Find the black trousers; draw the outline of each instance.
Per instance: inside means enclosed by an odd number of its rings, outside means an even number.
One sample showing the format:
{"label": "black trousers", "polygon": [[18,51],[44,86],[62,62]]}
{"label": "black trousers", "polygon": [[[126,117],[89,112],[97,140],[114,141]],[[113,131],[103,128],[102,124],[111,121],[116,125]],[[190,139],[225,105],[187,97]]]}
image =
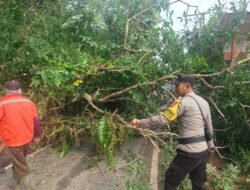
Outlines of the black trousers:
{"label": "black trousers", "polygon": [[170,165],[165,174],[165,177],[164,190],[175,190],[189,173],[191,179],[192,185],[192,190],[205,190],[204,186],[206,181],[206,165],[208,161],[208,152],[207,150],[199,153],[190,153],[179,150],[177,150],[177,154],[176,156]]}

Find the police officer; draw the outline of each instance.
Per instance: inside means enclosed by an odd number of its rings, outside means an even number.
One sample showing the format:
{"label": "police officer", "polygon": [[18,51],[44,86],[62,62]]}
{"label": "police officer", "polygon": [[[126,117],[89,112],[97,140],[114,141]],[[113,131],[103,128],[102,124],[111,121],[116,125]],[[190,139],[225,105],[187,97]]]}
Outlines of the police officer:
{"label": "police officer", "polygon": [[[167,170],[165,174],[164,190],[175,190],[186,176],[189,174],[192,182],[192,190],[205,190],[204,186],[206,181],[206,166],[209,157],[209,153],[212,153],[214,149],[214,144],[212,138],[212,129],[213,131],[210,109],[208,103],[201,97],[195,94],[193,90],[194,84],[194,80],[192,77],[185,75],[178,75],[174,82],[176,94],[182,98],[175,101],[163,114],[146,119],[133,119],[132,124],[135,127],[147,128],[154,127],[164,126],[168,123],[176,118],[180,125],[178,129],[179,133],[179,142],[177,146],[177,154]],[[172,110],[177,106],[176,113]]]}

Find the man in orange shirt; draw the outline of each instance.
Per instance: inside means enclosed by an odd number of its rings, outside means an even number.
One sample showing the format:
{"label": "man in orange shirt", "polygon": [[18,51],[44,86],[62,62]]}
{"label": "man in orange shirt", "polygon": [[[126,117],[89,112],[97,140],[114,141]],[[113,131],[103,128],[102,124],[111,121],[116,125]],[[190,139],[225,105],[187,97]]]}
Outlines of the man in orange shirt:
{"label": "man in orange shirt", "polygon": [[2,138],[3,144],[2,142],[1,146],[4,151],[4,146],[8,147],[8,150],[11,156],[13,164],[13,177],[15,181],[14,190],[24,189],[27,190],[29,189],[26,183],[27,177],[30,172],[26,161],[26,157],[28,153],[29,145],[33,138],[36,144],[38,144],[40,140],[41,131],[40,127],[40,123],[38,117],[35,105],[32,101],[26,98],[21,95],[22,91],[19,82],[13,80],[5,83],[6,92],[6,96],[0,99],[0,141]]}

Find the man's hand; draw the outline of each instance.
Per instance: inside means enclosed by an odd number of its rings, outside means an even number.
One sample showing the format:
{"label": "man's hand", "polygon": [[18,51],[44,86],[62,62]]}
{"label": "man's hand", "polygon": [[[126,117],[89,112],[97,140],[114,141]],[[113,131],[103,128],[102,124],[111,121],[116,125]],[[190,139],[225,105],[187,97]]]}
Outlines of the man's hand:
{"label": "man's hand", "polygon": [[133,119],[131,123],[131,125],[135,127],[136,128],[140,127],[141,122],[139,122],[141,121],[137,119]]}
{"label": "man's hand", "polygon": [[33,140],[36,145],[38,145],[40,142],[40,137],[34,137]]}
{"label": "man's hand", "polygon": [[0,138],[0,155],[1,155],[5,152],[6,146],[3,142],[3,140],[2,142]]}

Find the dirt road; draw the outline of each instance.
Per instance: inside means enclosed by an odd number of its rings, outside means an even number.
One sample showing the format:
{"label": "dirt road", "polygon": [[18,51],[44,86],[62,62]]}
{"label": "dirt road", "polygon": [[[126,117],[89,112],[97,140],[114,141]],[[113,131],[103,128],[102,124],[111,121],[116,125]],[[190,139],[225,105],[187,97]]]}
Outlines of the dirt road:
{"label": "dirt road", "polygon": [[[31,171],[30,179],[32,179],[30,185],[36,190],[100,190],[98,189],[107,190],[123,190],[127,189],[124,183],[124,179],[127,175],[127,170],[125,168],[110,170],[107,169],[106,161],[101,161],[97,162],[95,156],[94,152],[92,148],[86,146],[76,150],[72,150],[68,155],[63,158],[60,157],[58,152],[55,149],[49,148],[33,157],[28,159],[29,164]],[[130,150],[137,154],[145,150],[145,141],[142,139],[137,139],[136,142],[132,142],[132,144],[125,145],[116,157],[117,165],[121,165],[125,162],[123,158],[129,149]],[[11,183],[11,169],[9,169],[0,175],[0,190],[8,190],[7,185]],[[150,158],[146,161],[150,163]]]}

